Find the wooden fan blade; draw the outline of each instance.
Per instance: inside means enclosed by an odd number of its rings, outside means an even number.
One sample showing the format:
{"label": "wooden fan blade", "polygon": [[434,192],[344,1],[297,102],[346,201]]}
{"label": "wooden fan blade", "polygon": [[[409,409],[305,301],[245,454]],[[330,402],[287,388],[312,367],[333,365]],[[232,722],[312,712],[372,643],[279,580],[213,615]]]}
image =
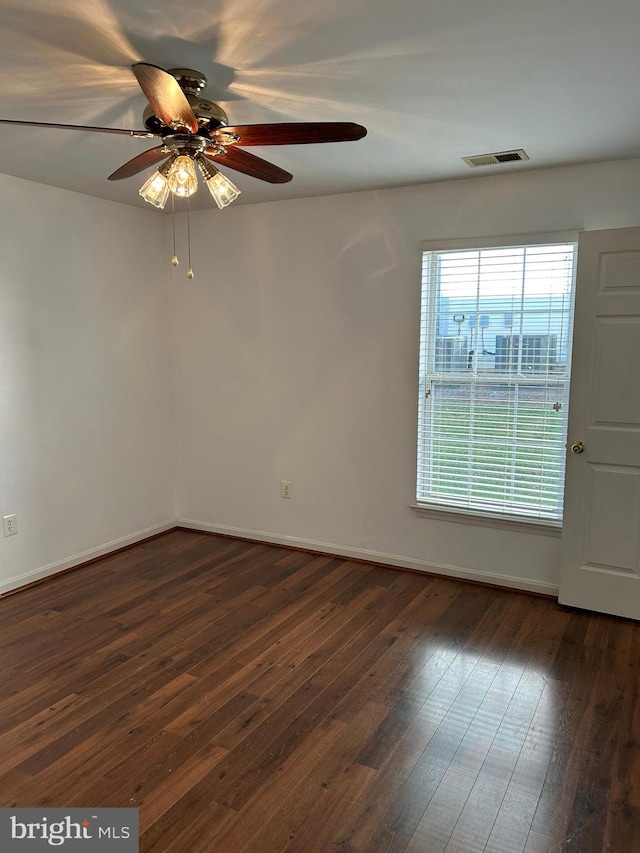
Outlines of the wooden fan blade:
{"label": "wooden fan blade", "polygon": [[224,154],[218,154],[214,148],[209,148],[204,152],[207,159],[262,180],[272,183],[284,183],[292,180],[293,175],[277,166],[265,160],[236,147],[229,147]]}
{"label": "wooden fan blade", "polygon": [[167,126],[181,125],[195,133],[198,129],[198,123],[186,97],[175,78],[162,68],[148,63],[140,63],[132,64],[132,69],[144,94],[147,98],[157,117]]}
{"label": "wooden fan blade", "polygon": [[130,177],[163,160],[167,159],[168,155],[166,150],[163,145],[150,149],[133,158],[122,166],[109,176],[108,180],[112,181],[119,180]]}
{"label": "wooden fan blade", "polygon": [[150,138],[160,135],[147,131],[138,131],[122,129],[77,125],[30,121],[0,119],[0,124],[18,125],[25,126],[71,130],[76,130],[125,135],[142,138]]}
{"label": "wooden fan blade", "polygon": [[225,138],[228,133],[235,134],[241,138],[236,144],[243,146],[282,145],[354,141],[360,139],[366,135],[367,131],[363,126],[349,122],[309,122],[307,123],[288,123],[241,125],[221,128],[211,133],[211,137],[225,145],[230,144]]}

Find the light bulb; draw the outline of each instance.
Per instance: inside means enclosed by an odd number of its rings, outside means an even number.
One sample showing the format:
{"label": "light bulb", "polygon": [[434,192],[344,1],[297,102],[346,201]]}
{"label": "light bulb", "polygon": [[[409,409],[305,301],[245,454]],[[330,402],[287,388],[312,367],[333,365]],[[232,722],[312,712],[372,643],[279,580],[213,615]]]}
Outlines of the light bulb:
{"label": "light bulb", "polygon": [[166,178],[158,170],[147,179],[147,180],[140,189],[139,193],[143,199],[158,208],[163,209],[169,195],[169,185]]}
{"label": "light bulb", "polygon": [[225,207],[237,198],[241,191],[209,161],[200,155],[197,160],[205,181],[205,183],[220,210]]}
{"label": "light bulb", "polygon": [[171,260],[171,264],[175,267],[177,267],[179,265],[179,261],[177,256],[175,255],[174,255]]}
{"label": "light bulb", "polygon": [[204,181],[219,209],[224,208],[236,199],[241,192],[234,183],[221,173],[219,171],[211,178]]}
{"label": "light bulb", "polygon": [[194,194],[197,190],[197,177],[193,161],[189,156],[183,155],[179,155],[172,165],[168,175],[168,184],[169,188],[173,194],[179,197],[188,197]]}
{"label": "light bulb", "polygon": [[189,279],[193,279],[194,277],[194,273],[192,269],[190,267],[187,272],[187,278]]}

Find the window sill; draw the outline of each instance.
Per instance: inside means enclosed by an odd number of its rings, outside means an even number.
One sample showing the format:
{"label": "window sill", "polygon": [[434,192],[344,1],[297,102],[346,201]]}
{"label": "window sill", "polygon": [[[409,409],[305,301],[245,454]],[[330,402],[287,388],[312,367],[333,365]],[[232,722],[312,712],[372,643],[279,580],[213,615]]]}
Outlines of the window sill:
{"label": "window sill", "polygon": [[562,525],[555,522],[544,522],[514,518],[509,518],[488,513],[472,512],[457,510],[426,504],[411,504],[410,507],[416,514],[447,522],[468,524],[502,529],[539,535],[543,535],[555,538],[560,538],[562,534]]}

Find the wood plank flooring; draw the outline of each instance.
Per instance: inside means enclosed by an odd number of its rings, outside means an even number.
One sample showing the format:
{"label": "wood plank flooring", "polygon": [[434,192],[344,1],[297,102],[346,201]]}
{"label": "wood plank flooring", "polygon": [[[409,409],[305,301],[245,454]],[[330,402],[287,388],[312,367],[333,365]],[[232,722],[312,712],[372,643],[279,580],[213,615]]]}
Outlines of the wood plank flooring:
{"label": "wood plank flooring", "polygon": [[143,853],[359,853],[538,853],[556,851],[631,853],[640,849],[640,626],[632,622],[561,608],[551,600],[178,529],[0,601],[0,806],[138,806]]}

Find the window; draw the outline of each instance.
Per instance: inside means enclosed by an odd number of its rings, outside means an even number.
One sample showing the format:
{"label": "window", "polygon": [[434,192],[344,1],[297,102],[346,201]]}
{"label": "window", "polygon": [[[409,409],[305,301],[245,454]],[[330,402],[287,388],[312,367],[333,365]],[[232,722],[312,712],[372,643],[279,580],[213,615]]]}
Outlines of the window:
{"label": "window", "polygon": [[531,243],[431,250],[423,252],[417,480],[417,505],[560,526],[562,519],[576,250],[576,242],[565,240]]}

